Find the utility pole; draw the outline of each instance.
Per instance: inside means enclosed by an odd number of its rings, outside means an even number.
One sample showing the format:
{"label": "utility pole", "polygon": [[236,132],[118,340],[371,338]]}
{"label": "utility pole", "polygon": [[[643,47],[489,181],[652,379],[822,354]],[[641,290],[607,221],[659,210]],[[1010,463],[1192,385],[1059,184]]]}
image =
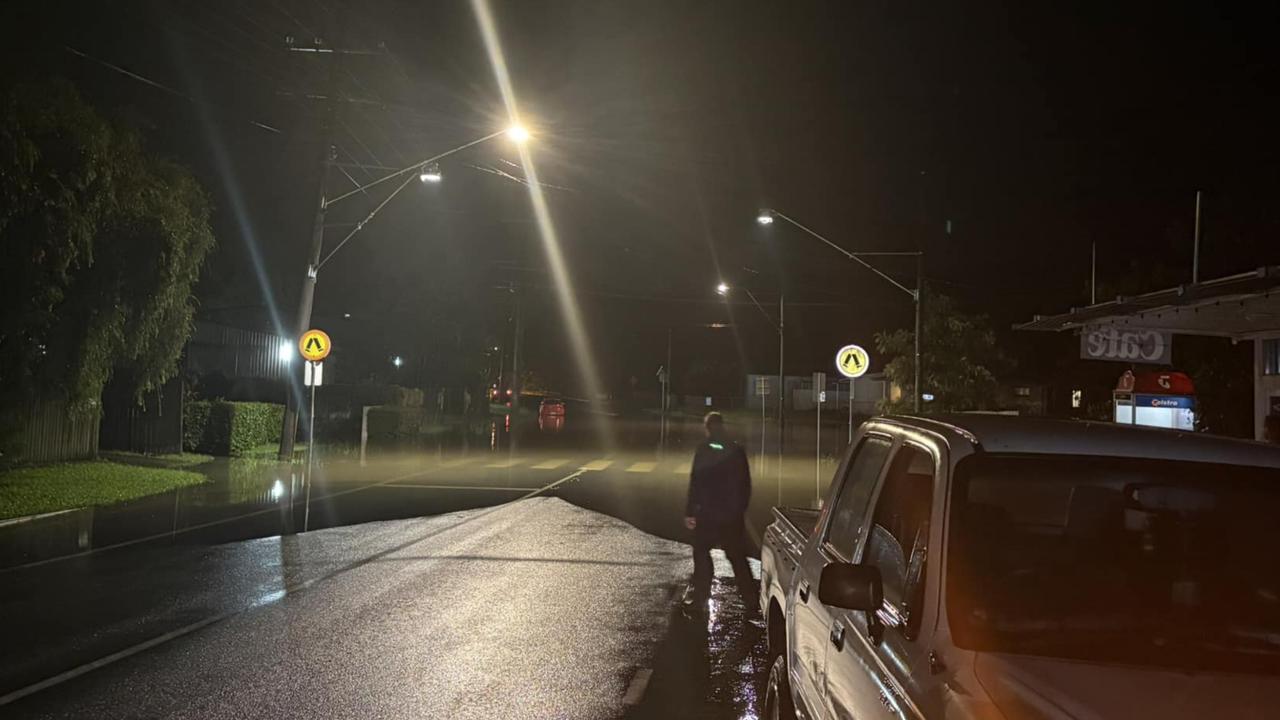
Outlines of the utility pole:
{"label": "utility pole", "polygon": [[779,339],[778,396],[779,400],[778,409],[778,451],[777,474],[777,505],[782,506],[783,453],[784,449],[786,393],[784,360],[785,342],[785,311],[784,295],[780,287],[779,296],[779,316],[778,329]]}
{"label": "utility pole", "polygon": [[1199,282],[1199,265],[1200,251],[1201,229],[1201,201],[1202,193],[1198,189],[1195,196],[1195,218],[1192,279],[1193,284]]}
{"label": "utility pole", "polygon": [[921,379],[922,375],[922,356],[921,349],[922,315],[923,265],[923,252],[916,254],[916,270],[917,280],[914,295],[915,302],[914,335],[914,413],[921,413],[922,393]]}
{"label": "utility pole", "polygon": [[520,375],[520,352],[522,332],[522,309],[520,288],[518,284],[513,283],[512,287],[514,310],[514,330],[512,359],[511,408],[512,414],[517,416],[520,405],[521,380]]}
{"label": "utility pole", "polygon": [[1091,277],[1090,281],[1091,299],[1091,305],[1097,304],[1096,295],[1096,241],[1091,243]]}
{"label": "utility pole", "polygon": [[[317,277],[323,246],[323,235],[327,205],[326,190],[328,178],[336,156],[333,138],[338,113],[337,84],[338,62],[343,53],[332,53],[330,58],[328,100],[328,106],[322,126],[322,151],[320,160],[321,170],[310,244],[293,335],[289,340],[294,343],[310,326]],[[278,458],[283,461],[292,458],[298,423],[298,412],[302,399],[302,391],[295,373],[289,371],[286,385],[288,389],[282,427]]]}

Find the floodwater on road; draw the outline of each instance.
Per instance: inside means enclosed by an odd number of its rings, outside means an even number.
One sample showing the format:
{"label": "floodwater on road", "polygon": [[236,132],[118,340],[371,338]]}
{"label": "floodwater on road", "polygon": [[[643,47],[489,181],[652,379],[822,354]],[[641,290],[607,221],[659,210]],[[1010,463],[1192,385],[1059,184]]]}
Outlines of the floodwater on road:
{"label": "floodwater on road", "polygon": [[[684,540],[680,523],[689,458],[701,432],[695,418],[672,424],[665,450],[657,444],[661,426],[656,419],[619,419],[600,416],[552,426],[528,417],[511,427],[511,416],[499,416],[468,426],[456,424],[409,447],[370,447],[364,456],[349,450],[331,455],[320,445],[309,483],[305,463],[257,459],[219,459],[191,468],[206,475],[209,482],[109,506],[93,507],[0,522],[0,570],[136,544],[211,544],[379,520],[425,516],[504,503],[539,490],[618,517],[659,536]],[[826,457],[815,473],[813,449],[799,450],[805,434],[797,427],[780,473],[775,432],[750,425],[736,433],[752,460],[755,485],[752,518],[753,542],[771,518],[769,507],[782,503],[812,506],[829,481],[835,460]],[[600,424],[614,444],[607,448],[600,446]],[[836,439],[824,438],[836,452],[843,450]]]}

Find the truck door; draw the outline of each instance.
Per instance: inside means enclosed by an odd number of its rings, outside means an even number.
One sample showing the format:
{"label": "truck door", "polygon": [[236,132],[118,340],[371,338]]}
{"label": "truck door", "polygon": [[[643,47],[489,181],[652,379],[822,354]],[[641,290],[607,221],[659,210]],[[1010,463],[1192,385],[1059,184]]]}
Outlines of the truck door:
{"label": "truck door", "polygon": [[804,560],[791,604],[793,610],[791,648],[791,680],[808,708],[810,717],[822,717],[823,699],[825,688],[823,665],[825,661],[828,630],[832,620],[832,609],[820,603],[818,585],[822,569],[829,562],[836,559],[848,561],[855,546],[870,497],[891,450],[893,440],[885,435],[869,433],[859,442],[849,463],[844,478],[836,478],[838,489],[825,526],[817,529],[824,535]]}
{"label": "truck door", "polygon": [[873,501],[868,529],[859,540],[856,556],[861,563],[877,567],[882,574],[884,599],[881,608],[873,613],[843,610],[833,613],[826,652],[827,717],[865,720],[869,718],[920,718],[921,693],[930,686],[932,675],[926,639],[932,635],[935,606],[926,593],[926,567],[934,497],[939,465],[939,451],[904,440],[893,457]]}

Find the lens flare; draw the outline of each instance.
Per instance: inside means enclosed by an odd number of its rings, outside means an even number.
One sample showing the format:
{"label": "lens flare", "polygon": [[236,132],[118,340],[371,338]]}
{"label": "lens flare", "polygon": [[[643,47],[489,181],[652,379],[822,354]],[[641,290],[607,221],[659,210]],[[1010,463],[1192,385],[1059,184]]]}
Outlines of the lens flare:
{"label": "lens flare", "polygon": [[[529,134],[521,122],[515,95],[490,6],[487,0],[472,0],[471,4],[481,30],[482,38],[504,101],[510,124],[509,136],[516,141],[543,247],[554,282],[558,301],[589,400],[594,404],[603,396],[602,386],[578,305],[574,295],[559,239],[547,205],[529,147],[531,143],[519,142],[521,134],[526,140]],[[613,445],[606,423],[598,420],[596,428],[602,442],[608,447]]]}

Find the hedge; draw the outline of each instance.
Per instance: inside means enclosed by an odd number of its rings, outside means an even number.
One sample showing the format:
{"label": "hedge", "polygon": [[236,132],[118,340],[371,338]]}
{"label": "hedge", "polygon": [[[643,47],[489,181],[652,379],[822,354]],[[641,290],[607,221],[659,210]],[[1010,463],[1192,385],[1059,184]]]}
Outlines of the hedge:
{"label": "hedge", "polygon": [[279,441],[284,409],[280,404],[251,402],[195,401],[186,403],[184,410],[184,449],[188,451],[219,455],[242,456],[258,446]]}

